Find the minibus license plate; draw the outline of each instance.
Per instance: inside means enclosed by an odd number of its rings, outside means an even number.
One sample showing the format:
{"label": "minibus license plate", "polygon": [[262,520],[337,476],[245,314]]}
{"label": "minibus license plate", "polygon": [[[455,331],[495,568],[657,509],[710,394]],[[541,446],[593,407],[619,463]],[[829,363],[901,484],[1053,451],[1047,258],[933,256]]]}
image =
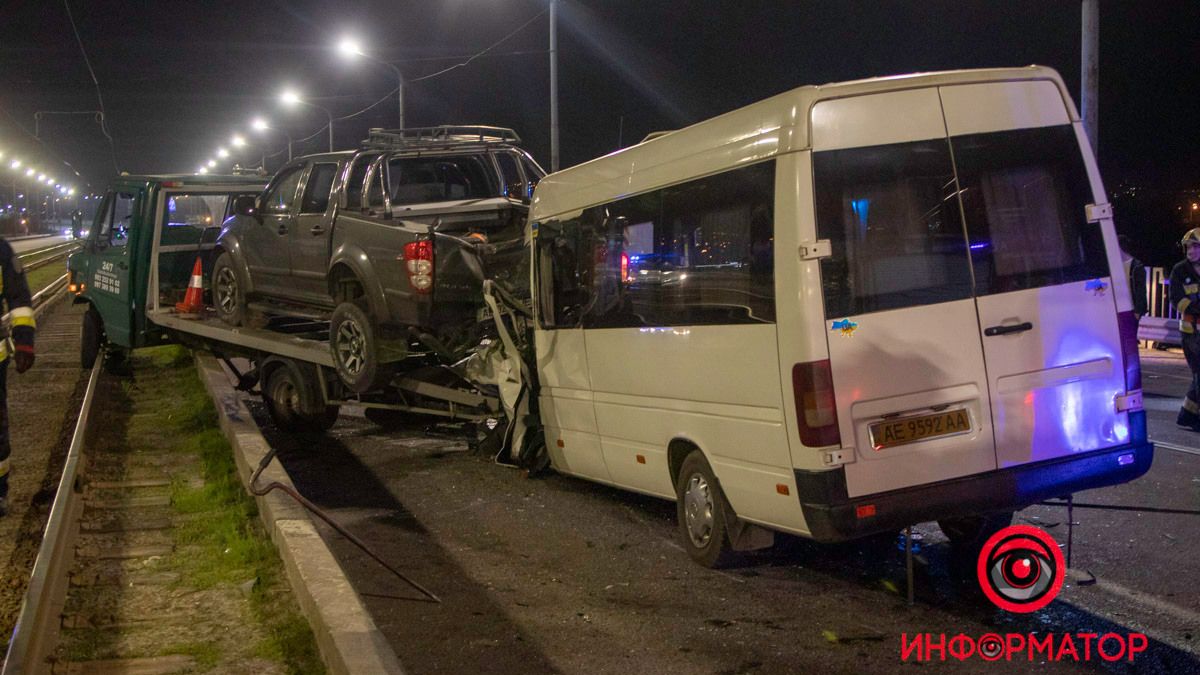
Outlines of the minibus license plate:
{"label": "minibus license plate", "polygon": [[876,450],[944,436],[969,432],[971,428],[970,418],[966,410],[960,408],[933,414],[881,421],[870,425],[870,433],[873,446]]}

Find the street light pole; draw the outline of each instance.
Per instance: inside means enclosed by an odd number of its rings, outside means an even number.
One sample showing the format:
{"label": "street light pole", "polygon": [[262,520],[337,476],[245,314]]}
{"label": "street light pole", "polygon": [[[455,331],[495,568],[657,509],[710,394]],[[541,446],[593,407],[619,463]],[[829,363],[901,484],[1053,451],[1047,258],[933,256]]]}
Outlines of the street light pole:
{"label": "street light pole", "polygon": [[559,170],[559,129],[558,106],[557,59],[557,35],[556,8],[558,0],[550,0],[549,9],[549,20],[550,24],[549,37],[551,120],[551,172]]}

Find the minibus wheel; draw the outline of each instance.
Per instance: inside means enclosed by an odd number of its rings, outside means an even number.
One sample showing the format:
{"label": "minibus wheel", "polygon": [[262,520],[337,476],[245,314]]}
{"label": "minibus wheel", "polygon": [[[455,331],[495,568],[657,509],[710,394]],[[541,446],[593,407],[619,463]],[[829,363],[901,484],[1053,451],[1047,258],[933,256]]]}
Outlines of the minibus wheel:
{"label": "minibus wheel", "polygon": [[103,322],[96,308],[90,304],[83,317],[81,337],[81,364],[83,369],[89,370],[93,367],[103,348],[104,342]]}
{"label": "minibus wheel", "polygon": [[990,536],[1010,525],[1014,515],[1012,511],[941,519],[937,521],[940,528],[950,541],[952,545],[959,549],[969,551],[981,548]]}
{"label": "minibus wheel", "polygon": [[686,550],[695,561],[707,567],[716,568],[728,566],[735,559],[728,533],[727,516],[731,511],[711,467],[700,450],[696,449],[690,452],[683,461],[676,483],[678,527]]}
{"label": "minibus wheel", "polygon": [[241,326],[245,322],[246,314],[245,289],[239,278],[232,256],[227,252],[222,252],[213,265],[212,280],[212,299],[214,307],[219,318],[226,323],[233,326]]}
{"label": "minibus wheel", "polygon": [[317,432],[321,433],[331,428],[337,420],[340,407],[322,405],[310,378],[306,378],[297,365],[291,362],[281,362],[270,369],[263,384],[262,395],[271,419],[280,430],[289,433]]}

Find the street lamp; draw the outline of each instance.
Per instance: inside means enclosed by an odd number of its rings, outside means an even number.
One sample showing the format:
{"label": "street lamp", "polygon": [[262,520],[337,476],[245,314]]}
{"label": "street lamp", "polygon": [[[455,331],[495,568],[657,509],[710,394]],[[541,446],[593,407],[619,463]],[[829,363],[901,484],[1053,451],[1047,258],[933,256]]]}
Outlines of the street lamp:
{"label": "street lamp", "polygon": [[294,107],[297,105],[303,105],[320,110],[326,114],[328,119],[328,151],[333,152],[333,122],[332,113],[327,109],[302,99],[298,93],[294,90],[289,88],[281,92],[280,99],[283,104],[289,107]]}
{"label": "street lamp", "polygon": [[347,36],[342,38],[337,45],[337,50],[346,60],[361,57],[373,62],[391,69],[396,76],[398,82],[397,95],[399,128],[403,129],[405,125],[404,116],[404,78],[400,70],[394,65],[365,53],[356,39]]}
{"label": "street lamp", "polygon": [[223,159],[229,157],[229,152],[225,148],[221,147],[217,150],[218,157]]}
{"label": "street lamp", "polygon": [[263,132],[270,130],[277,131],[285,135],[287,141],[288,161],[290,162],[293,157],[293,140],[289,133],[284,129],[271,126],[268,121],[261,117],[257,117],[252,120],[251,125],[256,131]]}
{"label": "street lamp", "polygon": [[9,165],[11,169],[16,170],[21,166],[21,161],[18,159],[14,159]]}

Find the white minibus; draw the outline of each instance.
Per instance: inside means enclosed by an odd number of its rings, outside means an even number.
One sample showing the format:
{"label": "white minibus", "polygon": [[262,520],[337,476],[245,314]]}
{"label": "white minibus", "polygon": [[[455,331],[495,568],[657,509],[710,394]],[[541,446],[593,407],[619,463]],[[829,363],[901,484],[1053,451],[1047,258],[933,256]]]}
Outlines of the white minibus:
{"label": "white minibus", "polygon": [[972,543],[1010,521],[1014,511],[1046,498],[1132,480],[1148,471],[1153,455],[1142,408],[1136,325],[1105,192],[1079,117],[1058,73],[1033,66],[908,75],[802,87],[545,177],[535,191],[530,217],[538,406],[552,466],[566,474],[676,501],[681,537],[692,558],[708,566],[726,564],[736,551],[769,546],[774,530],[835,542],[936,520],[954,543]]}

